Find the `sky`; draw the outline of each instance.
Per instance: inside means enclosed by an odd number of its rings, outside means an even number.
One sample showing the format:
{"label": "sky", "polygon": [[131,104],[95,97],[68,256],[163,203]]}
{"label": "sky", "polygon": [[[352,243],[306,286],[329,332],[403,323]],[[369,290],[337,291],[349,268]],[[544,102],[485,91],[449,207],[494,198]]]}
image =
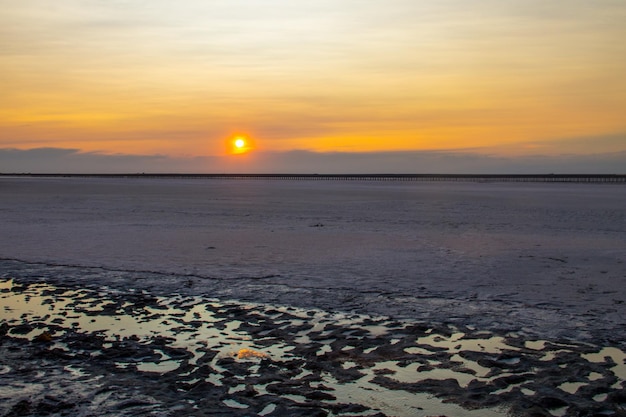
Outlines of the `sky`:
{"label": "sky", "polygon": [[[626,3],[622,0],[439,0],[150,0],[0,0],[0,172],[149,172],[411,172],[490,173],[495,172],[626,173]],[[244,150],[231,145],[237,136],[248,140]]]}

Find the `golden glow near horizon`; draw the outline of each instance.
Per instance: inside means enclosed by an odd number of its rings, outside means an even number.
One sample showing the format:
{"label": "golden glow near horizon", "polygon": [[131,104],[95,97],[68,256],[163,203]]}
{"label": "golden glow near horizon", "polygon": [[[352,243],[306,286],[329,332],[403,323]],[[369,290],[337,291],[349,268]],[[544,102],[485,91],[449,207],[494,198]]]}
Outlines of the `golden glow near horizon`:
{"label": "golden glow near horizon", "polygon": [[[623,141],[583,142],[579,139],[612,136],[626,133],[626,50],[626,1],[611,0],[601,2],[517,0],[498,2],[493,0],[432,2],[413,0],[368,1],[288,0],[208,2],[197,0],[182,2],[107,2],[64,0],[0,0],[0,148],[56,147],[124,154],[159,154],[183,156],[221,155],[230,131],[245,131],[262,143],[264,152],[307,150],[322,152],[360,152],[467,149],[508,155],[611,152],[626,149]],[[250,144],[235,149],[247,153]]]}

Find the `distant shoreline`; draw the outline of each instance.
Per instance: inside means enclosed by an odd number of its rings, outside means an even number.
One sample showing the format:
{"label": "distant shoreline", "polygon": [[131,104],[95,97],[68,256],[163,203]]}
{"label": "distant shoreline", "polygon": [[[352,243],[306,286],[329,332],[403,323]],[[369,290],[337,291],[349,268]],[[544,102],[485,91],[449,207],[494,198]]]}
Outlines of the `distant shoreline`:
{"label": "distant shoreline", "polygon": [[333,181],[349,180],[368,181],[445,181],[468,182],[556,182],[579,183],[626,183],[626,174],[313,174],[279,173],[266,174],[262,173],[221,173],[217,174],[167,173],[114,173],[110,174],[100,173],[87,174],[69,173],[0,173],[0,177],[26,177],[85,178],[161,178],[184,179],[258,179],[281,180],[310,180]]}

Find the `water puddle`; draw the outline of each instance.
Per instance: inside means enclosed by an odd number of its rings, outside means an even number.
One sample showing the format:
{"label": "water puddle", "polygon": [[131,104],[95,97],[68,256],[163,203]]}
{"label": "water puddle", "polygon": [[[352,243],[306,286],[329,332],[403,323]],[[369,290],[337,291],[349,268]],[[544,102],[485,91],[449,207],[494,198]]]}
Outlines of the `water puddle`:
{"label": "water puddle", "polygon": [[612,373],[621,380],[626,380],[626,353],[614,347],[604,347],[601,351],[583,355],[583,358],[594,363],[611,363],[615,364],[611,368]]}

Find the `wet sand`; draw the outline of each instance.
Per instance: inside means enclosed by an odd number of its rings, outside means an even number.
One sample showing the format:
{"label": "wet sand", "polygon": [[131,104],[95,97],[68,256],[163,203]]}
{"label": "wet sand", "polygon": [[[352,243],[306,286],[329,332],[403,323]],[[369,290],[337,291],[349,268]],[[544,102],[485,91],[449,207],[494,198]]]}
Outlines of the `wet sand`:
{"label": "wet sand", "polygon": [[[3,229],[0,238],[0,278],[7,280],[3,302],[16,295],[15,288],[38,292],[36,285],[55,285],[53,292],[101,290],[118,306],[96,316],[125,314],[138,320],[147,313],[133,308],[133,294],[147,294],[155,305],[200,308],[202,323],[215,323],[201,314],[217,314],[224,327],[246,322],[240,331],[254,343],[229,346],[236,353],[247,348],[260,357],[229,356],[224,347],[230,333],[205,346],[210,375],[198,379],[200,353],[188,349],[203,338],[188,340],[183,357],[168,369],[159,368],[166,350],[175,349],[183,330],[161,329],[176,341],[157,339],[157,333],[140,333],[137,326],[127,335],[112,321],[107,335],[68,320],[57,324],[31,311],[14,318],[5,304],[2,352],[55,370],[54,363],[86,372],[96,391],[120,373],[134,381],[116,392],[121,401],[140,401],[119,414],[136,412],[163,416],[200,398],[157,394],[174,380],[185,379],[187,388],[204,380],[202,392],[216,395],[210,409],[245,415],[296,415],[294,410],[340,415],[462,415],[460,410],[497,405],[512,408],[522,415],[562,415],[582,410],[623,414],[626,299],[626,193],[623,186],[572,184],[422,183],[120,179],[54,179],[3,178],[0,182]],[[50,401],[34,393],[23,407],[61,407],[72,402],[60,394]],[[373,393],[378,391],[383,399],[393,393],[410,398],[399,411],[384,407]],[[88,356],[105,362],[86,363],[74,349],[82,336],[93,349]],[[20,385],[19,375],[33,376],[6,363],[2,379]],[[88,403],[108,412],[121,404],[90,394]],[[164,320],[182,321],[180,328],[200,328],[166,310],[159,313]],[[108,357],[124,342],[132,346],[117,363]],[[59,326],[52,341],[36,339],[52,325]],[[436,408],[442,399],[462,407],[454,410]],[[145,350],[148,358],[127,360],[134,350]],[[136,384],[144,387],[128,397],[119,393]],[[290,354],[275,352],[280,344],[292,347]],[[251,326],[252,317],[263,317],[263,326]],[[310,380],[289,368],[312,372]],[[270,382],[257,379],[276,374],[284,375]],[[68,311],[83,315],[73,300]],[[216,300],[216,307],[207,308],[206,297]],[[162,387],[148,375],[164,377]],[[440,399],[428,403],[427,393]],[[410,401],[421,395],[421,406]],[[105,377],[96,368],[108,369]]]}

